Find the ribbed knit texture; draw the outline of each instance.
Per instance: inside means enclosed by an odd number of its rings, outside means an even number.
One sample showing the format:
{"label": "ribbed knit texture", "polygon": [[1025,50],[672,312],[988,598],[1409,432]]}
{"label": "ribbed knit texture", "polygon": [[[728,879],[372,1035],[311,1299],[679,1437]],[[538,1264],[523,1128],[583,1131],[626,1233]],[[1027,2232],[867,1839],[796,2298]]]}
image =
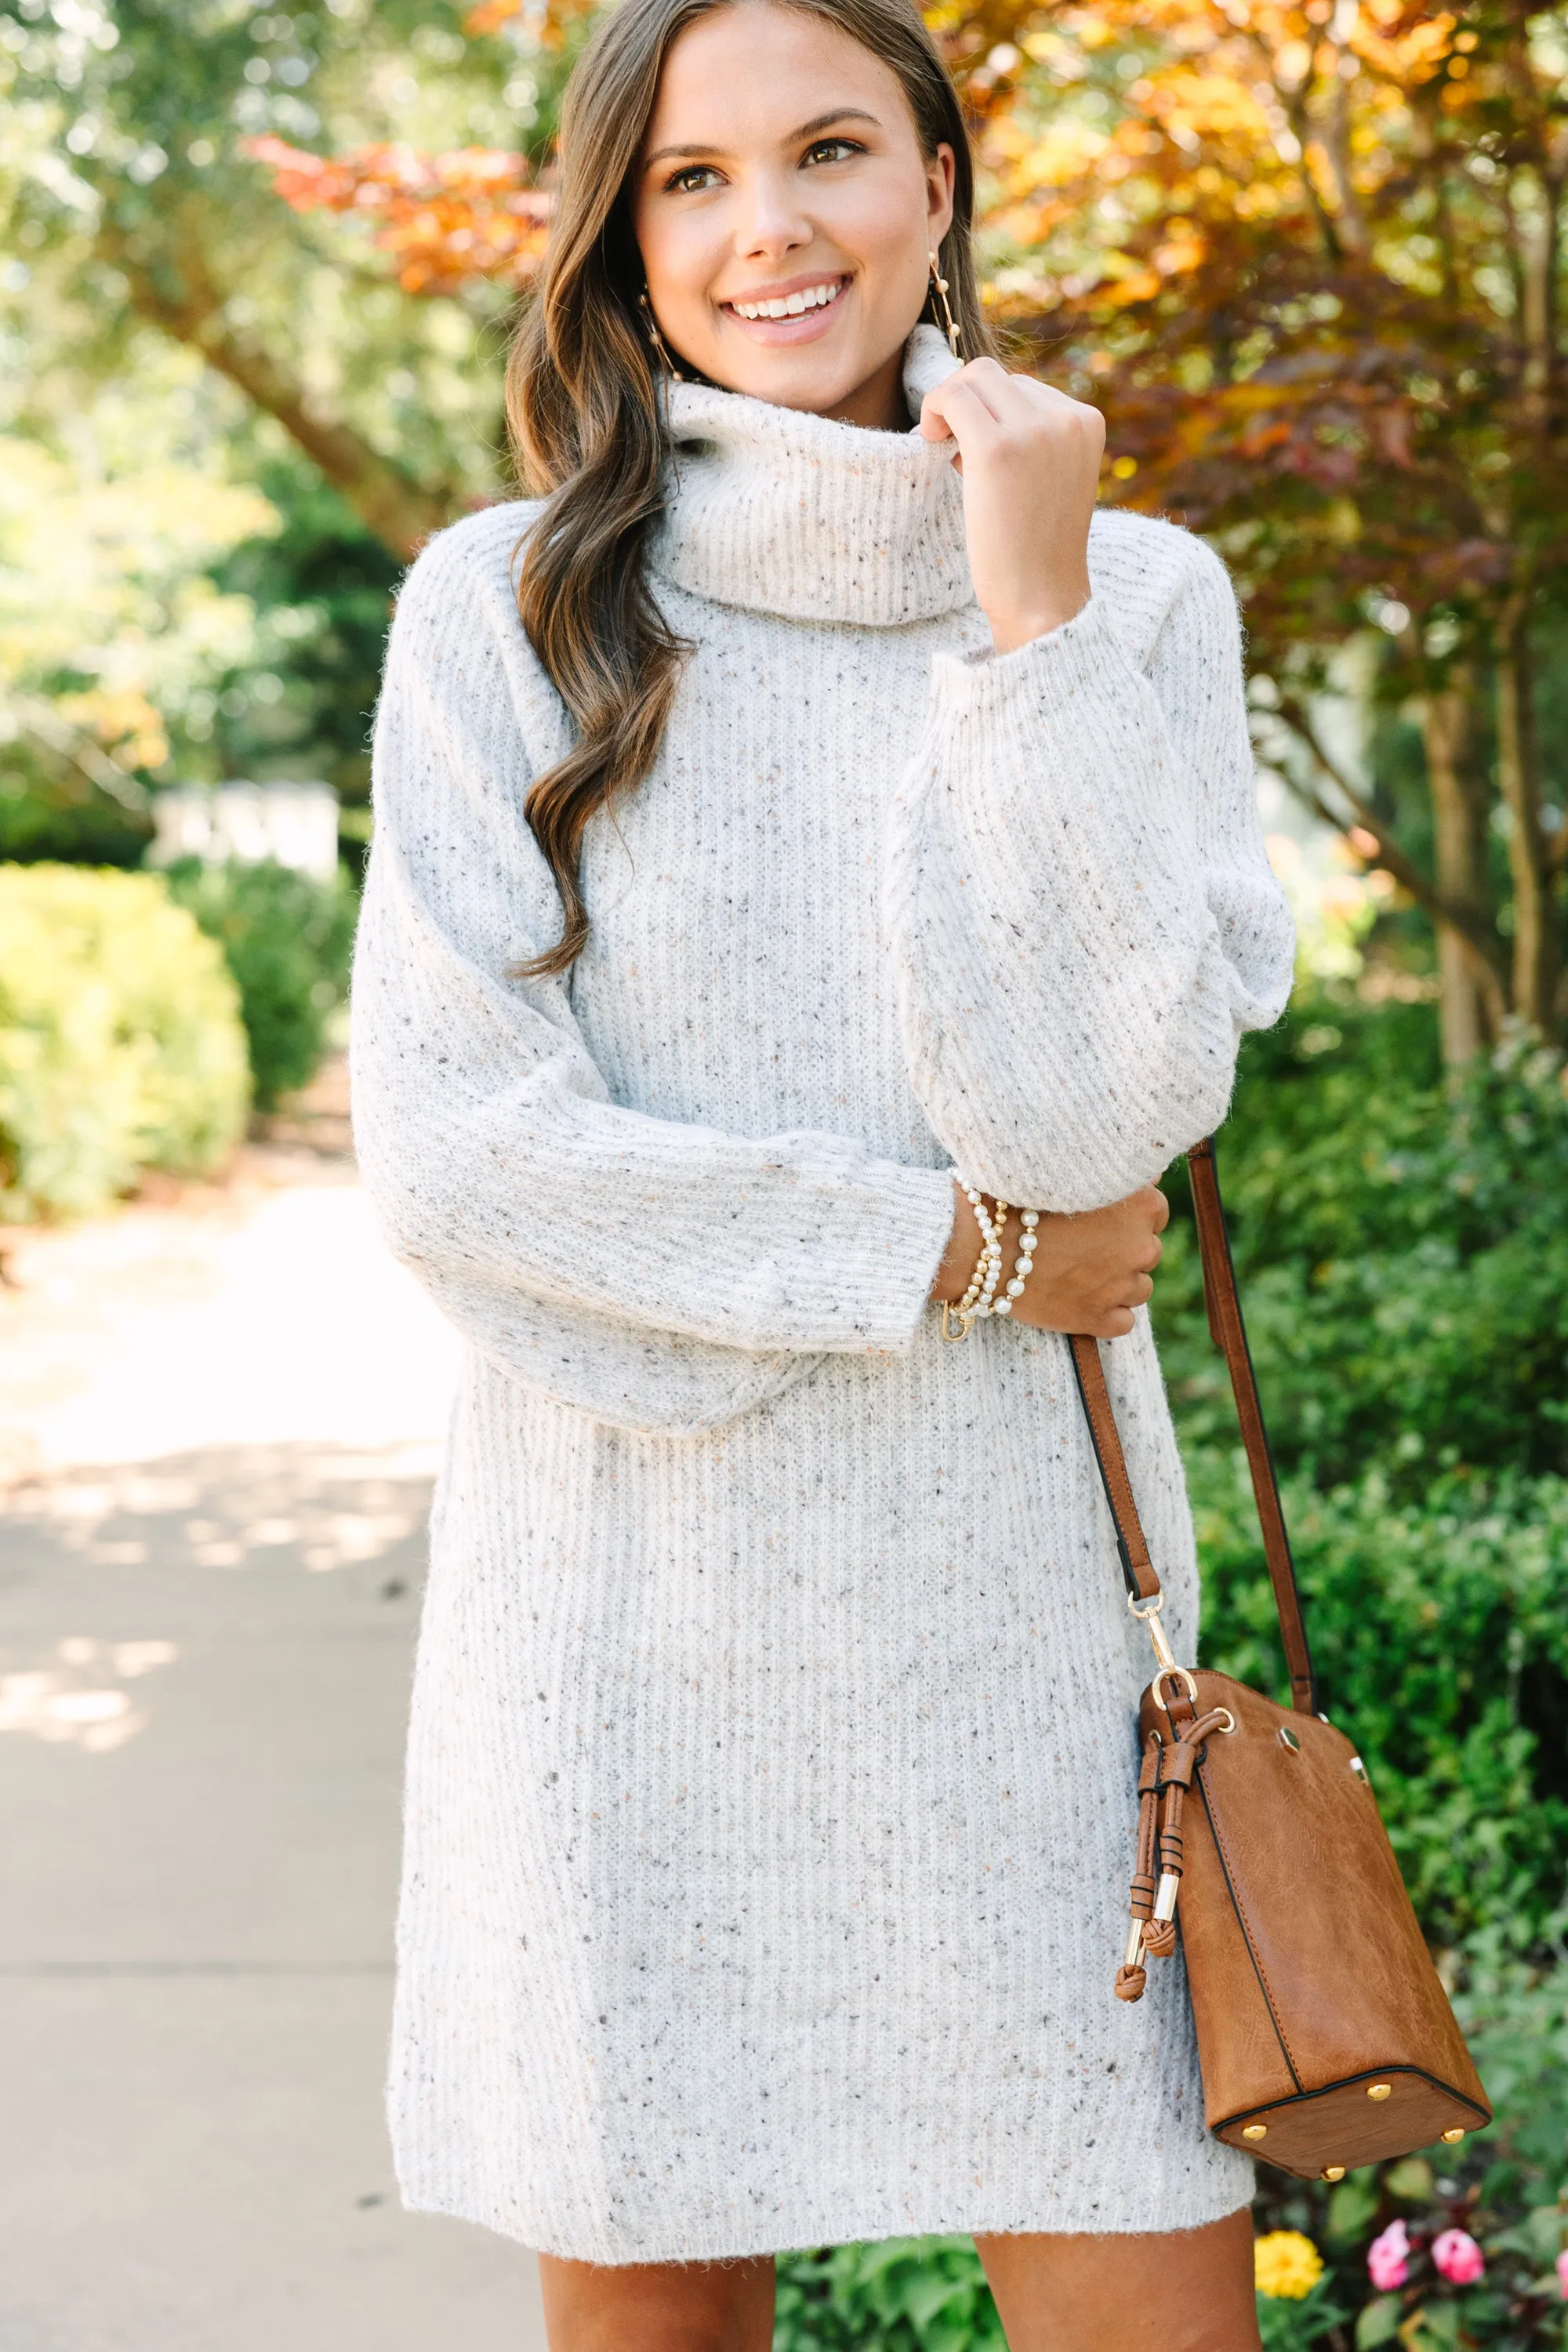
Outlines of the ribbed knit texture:
{"label": "ribbed knit texture", "polygon": [[[996,657],[967,580],[960,483],[941,448],[689,385],[672,393],[677,478],[652,553],[655,593],[692,650],[655,772],[590,830],[583,867],[594,936],[568,981],[521,984],[505,970],[558,935],[559,902],[522,814],[529,782],[569,741],[566,720],[518,625],[510,569],[533,509],[491,509],[436,540],[401,595],[376,734],[376,824],[355,972],[353,1083],[361,1161],[388,1235],[470,1343],[437,1504],[411,1732],[390,2114],[405,2200],[601,2263],[710,2257],[907,2231],[1184,2229],[1246,2202],[1250,2168],[1207,2138],[1180,1963],[1155,1968],[1138,2008],[1112,1999],[1131,1864],[1135,1703],[1151,1661],[1130,1618],[1062,1340],[994,1323],[947,1347],[925,1302],[952,1219],[951,1164],[1016,1200],[1075,1210],[1126,1195],[1224,1115],[1240,1030],[1277,1016],[1290,981],[1291,927],[1262,853],[1232,597],[1217,559],[1179,530],[1116,513],[1095,519],[1090,604],[1050,637]],[[1180,1653],[1196,1631],[1192,1535],[1158,1368],[1143,1317],[1104,1354]],[[912,400],[951,363],[922,328],[906,366]]]}

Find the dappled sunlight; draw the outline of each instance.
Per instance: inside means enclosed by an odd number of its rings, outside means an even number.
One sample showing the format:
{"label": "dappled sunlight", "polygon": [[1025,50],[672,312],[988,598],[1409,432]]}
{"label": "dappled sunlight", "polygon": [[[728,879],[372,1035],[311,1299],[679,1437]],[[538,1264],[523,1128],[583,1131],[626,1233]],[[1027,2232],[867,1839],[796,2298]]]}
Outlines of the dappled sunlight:
{"label": "dappled sunlight", "polygon": [[207,1570],[282,1569],[317,1573],[375,1562],[423,1533],[435,1448],[418,1443],[378,1448],[341,1448],[311,1445],[222,1448],[174,1457],[164,1464],[129,1465],[26,1481],[13,1490],[5,1516],[18,1537],[25,1529],[43,1538],[53,1554],[97,1570],[132,1569],[154,1559],[161,1567]]}
{"label": "dappled sunlight", "polygon": [[75,1745],[91,1755],[120,1748],[145,1727],[150,1717],[124,1685],[174,1663],[179,1654],[176,1643],[161,1638],[110,1642],[73,1634],[52,1643],[46,1663],[0,1673],[0,1732],[22,1733],[52,1743]]}

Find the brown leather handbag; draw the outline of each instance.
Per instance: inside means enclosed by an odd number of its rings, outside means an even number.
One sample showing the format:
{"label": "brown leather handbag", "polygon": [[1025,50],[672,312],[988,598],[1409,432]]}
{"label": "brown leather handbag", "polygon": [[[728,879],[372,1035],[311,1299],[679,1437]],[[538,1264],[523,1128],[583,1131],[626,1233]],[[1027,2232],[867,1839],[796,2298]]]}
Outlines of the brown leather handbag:
{"label": "brown leather handbag", "polygon": [[1072,1338],[1075,1370],[1117,1536],[1131,1612],[1148,1624],[1159,1667],[1140,1705],[1140,1818],[1129,1941],[1114,1990],[1130,2001],[1143,1992],[1146,1961],[1175,1949],[1177,1899],[1203,2075],[1207,2126],[1221,2139],[1300,2177],[1338,2180],[1348,2168],[1462,2138],[1492,2114],[1419,1928],[1360,1757],[1320,1708],[1295,1574],[1245,1332],[1210,1139],[1188,1154],[1211,1335],[1226,1358],[1250,1468],[1292,1693],[1289,1709],[1219,1673],[1179,1665],[1160,1624],[1163,1592],[1141,1528],[1096,1340]]}

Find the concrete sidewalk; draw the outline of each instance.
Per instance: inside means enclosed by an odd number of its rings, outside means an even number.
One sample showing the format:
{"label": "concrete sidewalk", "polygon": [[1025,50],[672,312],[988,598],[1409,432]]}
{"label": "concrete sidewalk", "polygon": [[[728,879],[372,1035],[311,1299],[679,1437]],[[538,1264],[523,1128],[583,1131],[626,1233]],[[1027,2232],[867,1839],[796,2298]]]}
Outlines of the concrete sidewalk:
{"label": "concrete sidewalk", "polygon": [[10,1444],[32,1466],[9,1490],[0,1538],[0,2345],[8,2352],[537,2352],[543,2340],[532,2257],[489,2233],[399,2210],[381,2121],[400,1767],[433,1439],[451,1370],[450,1337],[375,1244],[357,1188],[331,1168],[258,1182],[248,1202],[159,1213],[27,1244],[13,1261],[23,1287],[0,1297],[0,1391],[36,1403],[13,1416]]}

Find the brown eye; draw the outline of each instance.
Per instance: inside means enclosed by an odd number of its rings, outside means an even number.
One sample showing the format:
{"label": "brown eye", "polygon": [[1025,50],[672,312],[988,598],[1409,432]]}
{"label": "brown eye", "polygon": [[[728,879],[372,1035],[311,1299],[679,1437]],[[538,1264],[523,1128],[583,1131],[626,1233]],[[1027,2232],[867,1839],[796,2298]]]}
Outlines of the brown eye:
{"label": "brown eye", "polygon": [[807,150],[805,160],[808,162],[815,160],[831,162],[841,161],[851,155],[867,152],[858,142],[845,138],[829,138],[816,142]]}

